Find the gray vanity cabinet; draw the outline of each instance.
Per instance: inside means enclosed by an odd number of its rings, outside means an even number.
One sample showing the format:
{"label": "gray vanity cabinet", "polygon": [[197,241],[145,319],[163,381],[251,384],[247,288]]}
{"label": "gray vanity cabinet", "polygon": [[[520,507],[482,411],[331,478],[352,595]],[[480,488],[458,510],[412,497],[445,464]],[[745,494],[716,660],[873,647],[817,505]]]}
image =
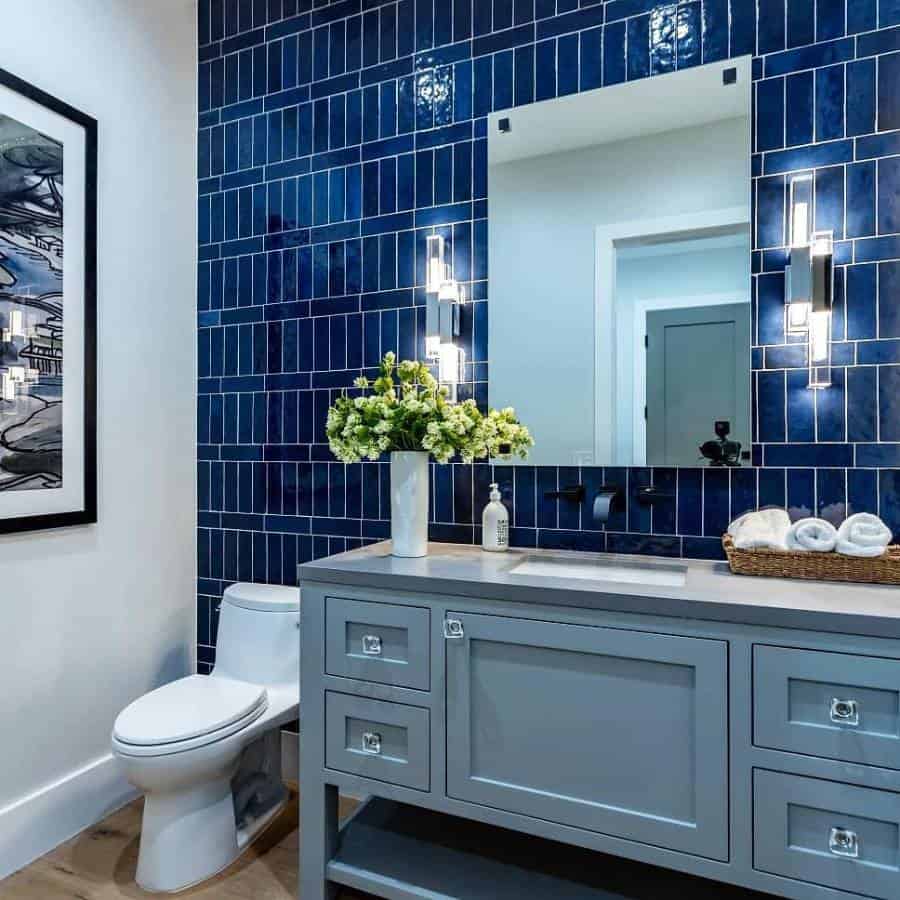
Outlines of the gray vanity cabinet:
{"label": "gray vanity cabinet", "polygon": [[[302,565],[300,725],[301,897],[305,900],[336,900],[339,884],[389,900],[657,900],[673,896],[700,900],[900,900],[900,590],[737,577],[713,563],[686,563],[686,588],[604,587],[601,581],[510,575],[516,555],[484,554],[479,548],[434,546],[426,559],[394,559],[385,544]],[[341,824],[339,794],[367,800]]]}
{"label": "gray vanity cabinet", "polygon": [[726,642],[599,627],[592,627],[450,612],[446,619],[447,794],[452,798],[720,860],[728,859],[727,759],[728,755],[727,646]]}

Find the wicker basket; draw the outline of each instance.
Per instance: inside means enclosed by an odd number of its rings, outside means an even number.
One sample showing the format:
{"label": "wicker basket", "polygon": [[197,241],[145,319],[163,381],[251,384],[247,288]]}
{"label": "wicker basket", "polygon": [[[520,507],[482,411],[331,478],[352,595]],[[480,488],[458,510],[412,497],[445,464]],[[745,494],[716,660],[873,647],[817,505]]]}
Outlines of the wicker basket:
{"label": "wicker basket", "polygon": [[883,556],[876,558],[862,558],[846,556],[835,552],[826,553],[771,550],[740,550],[735,548],[731,534],[725,534],[722,540],[731,570],[734,574],[770,577],[883,584],[900,584],[900,545],[891,545]]}

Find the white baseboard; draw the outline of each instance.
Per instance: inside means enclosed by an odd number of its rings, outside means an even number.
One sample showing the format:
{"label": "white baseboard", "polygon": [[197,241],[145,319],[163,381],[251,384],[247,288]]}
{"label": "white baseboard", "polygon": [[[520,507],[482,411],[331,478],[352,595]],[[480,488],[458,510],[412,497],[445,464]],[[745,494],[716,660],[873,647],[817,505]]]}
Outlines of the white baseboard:
{"label": "white baseboard", "polygon": [[128,803],[138,795],[120,774],[112,754],[102,757],[0,810],[0,881],[12,874]]}

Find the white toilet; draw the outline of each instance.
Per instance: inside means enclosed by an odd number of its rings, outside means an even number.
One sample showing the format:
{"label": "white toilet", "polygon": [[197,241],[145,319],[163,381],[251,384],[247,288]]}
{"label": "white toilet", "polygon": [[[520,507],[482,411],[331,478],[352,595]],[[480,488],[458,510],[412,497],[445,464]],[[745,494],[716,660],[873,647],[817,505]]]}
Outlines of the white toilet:
{"label": "white toilet", "polygon": [[299,702],[299,590],[295,588],[238,583],[225,590],[219,622],[216,665],[210,676],[189,676],[145,695],[126,708],[115,721],[112,749],[129,781],[146,795],[137,874],[138,886],[153,892],[178,892],[211,877],[232,863],[284,806],[289,795],[282,782],[280,726],[297,718]]}

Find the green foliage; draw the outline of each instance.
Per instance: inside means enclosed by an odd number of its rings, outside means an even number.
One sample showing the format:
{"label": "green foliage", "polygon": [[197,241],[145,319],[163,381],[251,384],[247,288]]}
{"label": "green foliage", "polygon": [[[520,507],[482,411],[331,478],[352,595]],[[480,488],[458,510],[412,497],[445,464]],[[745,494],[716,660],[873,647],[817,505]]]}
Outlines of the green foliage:
{"label": "green foliage", "polygon": [[534,441],[527,428],[518,421],[513,409],[491,410],[483,416],[473,399],[456,404],[448,399],[446,388],[439,386],[425,363],[407,360],[397,364],[394,353],[387,353],[381,363],[378,378],[371,384],[367,378],[359,378],[353,383],[363,393],[351,397],[345,392],[329,410],[326,429],[331,451],[346,464],[364,459],[377,460],[383,453],[395,451],[428,451],[438,463],[447,463],[458,454],[464,462],[491,457],[518,456],[525,459]]}

